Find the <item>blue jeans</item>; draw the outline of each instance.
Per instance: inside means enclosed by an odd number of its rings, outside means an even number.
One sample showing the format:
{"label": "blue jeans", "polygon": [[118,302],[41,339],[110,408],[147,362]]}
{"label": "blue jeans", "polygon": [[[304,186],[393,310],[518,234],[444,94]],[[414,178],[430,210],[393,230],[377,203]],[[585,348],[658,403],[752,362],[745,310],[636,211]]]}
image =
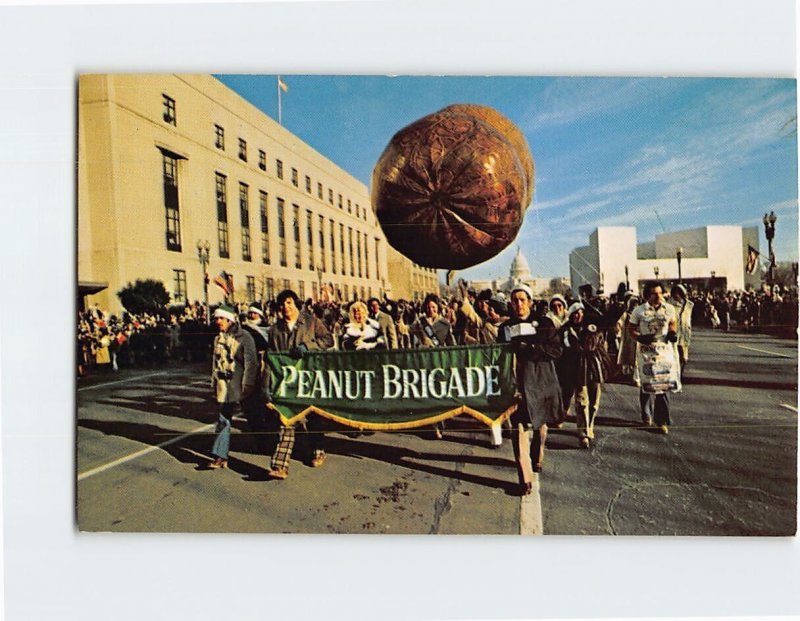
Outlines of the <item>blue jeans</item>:
{"label": "blue jeans", "polygon": [[658,426],[670,424],[669,408],[670,398],[670,393],[656,394],[650,394],[640,391],[640,401],[642,420],[646,423],[652,421]]}
{"label": "blue jeans", "polygon": [[215,432],[215,439],[211,451],[214,456],[223,459],[228,459],[230,443],[231,427],[231,421],[236,405],[235,403],[222,403],[220,406],[219,416]]}

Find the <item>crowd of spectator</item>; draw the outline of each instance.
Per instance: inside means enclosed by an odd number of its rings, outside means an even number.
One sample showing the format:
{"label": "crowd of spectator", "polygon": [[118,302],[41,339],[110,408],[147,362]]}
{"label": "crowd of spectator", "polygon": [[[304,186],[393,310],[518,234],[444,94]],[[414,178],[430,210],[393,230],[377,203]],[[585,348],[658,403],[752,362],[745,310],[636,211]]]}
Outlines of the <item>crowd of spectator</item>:
{"label": "crowd of spectator", "polygon": [[[131,314],[125,311],[118,316],[93,306],[78,315],[77,338],[77,363],[79,377],[94,371],[115,371],[122,367],[158,365],[173,361],[199,361],[208,359],[216,328],[207,323],[203,303],[195,302],[186,306],[166,308],[156,313]],[[796,290],[765,291],[689,291],[689,298],[694,304],[692,315],[692,325],[724,330],[769,331],[786,336],[796,336],[798,324],[798,295]],[[621,288],[607,297],[585,290],[578,296],[567,295],[562,298],[565,309],[578,300],[586,303],[588,316],[602,317],[611,332],[608,339],[609,354],[614,358],[621,343],[621,329],[615,326],[631,305],[642,302],[639,297]],[[374,304],[392,322],[398,348],[420,347],[423,337],[411,330],[417,319],[424,314],[423,301],[392,300],[385,297]],[[303,307],[320,319],[334,336],[336,348],[340,348],[349,322],[350,303],[315,302],[308,298]],[[479,342],[477,335],[468,334],[463,295],[455,295],[442,303],[440,315],[450,323],[455,344],[473,344]],[[494,306],[505,301],[502,293],[486,291],[479,294],[471,290],[468,299],[480,305],[494,299]],[[279,317],[274,300],[264,303],[265,324],[270,327]],[[541,299],[534,302],[541,312],[547,313],[550,299]],[[248,304],[235,305],[243,315]]]}

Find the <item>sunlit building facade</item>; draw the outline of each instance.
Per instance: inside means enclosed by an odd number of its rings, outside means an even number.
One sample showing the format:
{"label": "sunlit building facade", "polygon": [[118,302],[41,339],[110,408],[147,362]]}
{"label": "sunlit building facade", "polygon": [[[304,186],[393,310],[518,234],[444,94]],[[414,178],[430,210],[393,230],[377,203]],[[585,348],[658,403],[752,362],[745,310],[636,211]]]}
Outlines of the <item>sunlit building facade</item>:
{"label": "sunlit building facade", "polygon": [[[393,274],[416,274],[421,271],[402,255],[392,256],[392,270],[388,258],[390,249],[372,211],[368,188],[210,75],[84,75],[79,82],[78,280],[88,302],[116,312],[122,310],[116,293],[129,282],[148,278],[163,281],[174,305],[203,300],[205,273],[209,275],[208,296],[211,305],[223,301],[224,293],[212,280],[223,271],[233,276],[234,300],[244,302],[272,298],[283,288],[293,288],[302,298],[350,300],[393,292]],[[438,289],[423,283],[411,283],[410,297]],[[199,248],[209,249],[205,272]]]}

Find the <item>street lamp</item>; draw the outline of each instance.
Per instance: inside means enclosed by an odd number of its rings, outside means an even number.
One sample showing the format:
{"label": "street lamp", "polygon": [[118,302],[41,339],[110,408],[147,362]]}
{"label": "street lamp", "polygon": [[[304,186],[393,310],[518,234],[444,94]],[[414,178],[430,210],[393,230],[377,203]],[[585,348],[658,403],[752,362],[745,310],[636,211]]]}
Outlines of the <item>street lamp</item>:
{"label": "street lamp", "polygon": [[683,248],[679,247],[676,251],[677,262],[678,270],[678,283],[681,284],[682,282],[681,261],[682,261]]}
{"label": "street lamp", "polygon": [[323,268],[319,265],[317,265],[316,270],[317,275],[318,279],[318,302],[322,300],[322,280]]}
{"label": "street lamp", "polygon": [[208,277],[207,268],[209,263],[210,253],[210,244],[208,240],[198,240],[196,245],[197,249],[198,257],[202,267],[205,314],[206,324],[210,326],[210,316],[208,300]]}
{"label": "street lamp", "polygon": [[775,234],[775,224],[777,220],[777,217],[772,210],[769,214],[764,214],[762,221],[765,228],[765,234],[768,241],[769,255],[769,261],[768,283],[772,286],[774,278],[774,269],[776,265],[775,257],[773,249],[773,241]]}
{"label": "street lamp", "polygon": [[654,272],[655,278],[658,279],[659,273],[659,268],[658,266],[654,266],[653,270]]}
{"label": "street lamp", "polygon": [[625,265],[624,269],[625,275],[625,279],[626,291],[630,290],[629,279],[629,270],[628,265]]}

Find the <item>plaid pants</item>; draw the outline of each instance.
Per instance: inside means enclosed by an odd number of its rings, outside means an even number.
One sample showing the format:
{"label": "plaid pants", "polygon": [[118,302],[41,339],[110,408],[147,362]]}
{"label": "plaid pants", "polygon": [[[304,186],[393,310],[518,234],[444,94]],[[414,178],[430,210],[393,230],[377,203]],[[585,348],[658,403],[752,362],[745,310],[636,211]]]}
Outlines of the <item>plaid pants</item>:
{"label": "plaid pants", "polygon": [[[282,426],[279,433],[279,439],[271,460],[271,469],[288,469],[293,449],[296,439],[296,430],[294,426]],[[307,432],[308,440],[311,450],[312,458],[316,458],[324,455],[322,426],[320,421],[315,418],[311,418],[304,426]]]}

